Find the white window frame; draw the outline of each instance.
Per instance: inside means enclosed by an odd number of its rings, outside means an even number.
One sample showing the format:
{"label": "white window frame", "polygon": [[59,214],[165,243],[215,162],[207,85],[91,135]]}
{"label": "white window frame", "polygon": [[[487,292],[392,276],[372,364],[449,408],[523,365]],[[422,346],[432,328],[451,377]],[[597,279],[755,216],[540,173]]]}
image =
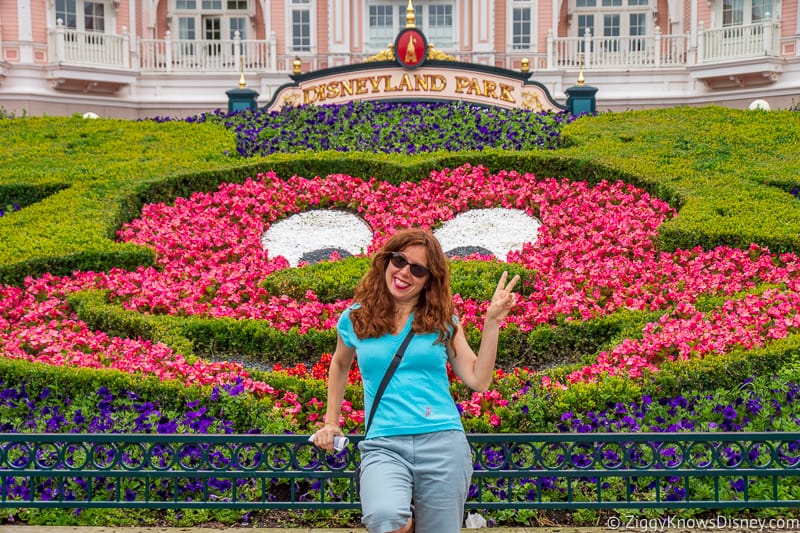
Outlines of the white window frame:
{"label": "white window frame", "polygon": [[[287,14],[285,22],[286,34],[286,47],[287,53],[298,56],[308,56],[315,55],[317,50],[317,26],[316,13],[317,9],[316,0],[286,0],[286,12]],[[303,50],[295,49],[294,42],[294,32],[293,15],[295,11],[308,11],[309,19],[309,39],[308,50]]]}
{"label": "white window frame", "polygon": [[[592,37],[608,37],[605,22],[608,15],[619,15],[619,38],[643,38],[642,34],[631,35],[630,14],[644,14],[646,23],[646,35],[652,35],[655,30],[655,21],[652,14],[654,11],[657,0],[648,0],[643,6],[641,0],[569,0],[569,10],[572,22],[569,27],[569,36],[584,37],[583,32],[579,30],[578,17],[582,15],[594,15],[594,23],[591,31]],[[578,3],[584,4],[578,8]]]}
{"label": "white window frame", "polygon": [[[113,33],[114,22],[113,11],[110,0],[62,0],[66,9],[72,3],[75,7],[75,22],[71,26],[69,20],[57,12],[58,4],[63,3],[59,0],[55,0],[52,5],[53,26],[57,24],[58,19],[62,19],[65,28],[80,31],[85,31],[104,34],[108,34]],[[102,18],[103,24],[103,29],[99,31],[95,28],[87,29],[86,26],[85,7],[87,3],[104,5]]]}
{"label": "white window frame", "polygon": [[[371,43],[385,42],[384,47],[393,42],[397,32],[395,27],[396,13],[396,5],[389,3],[379,3],[369,3],[366,7],[366,40]],[[382,33],[385,31],[385,35],[378,35],[372,32],[373,8],[383,8],[384,12],[376,15],[381,17],[381,20],[385,20],[388,16],[388,30],[382,30],[385,26],[381,26]]]}
{"label": "white window frame", "polygon": [[[208,17],[219,16],[221,25],[220,30],[220,36],[221,40],[233,39],[233,33],[230,20],[244,18],[246,31],[241,35],[241,39],[246,39],[246,35],[255,34],[255,29],[249,14],[249,10],[254,9],[254,3],[258,0],[248,0],[248,9],[228,9],[226,0],[219,0],[219,10],[215,7],[208,9],[203,9],[203,3],[212,0],[170,0],[171,17],[173,21],[191,18],[195,19],[194,26],[195,40],[205,40],[205,30],[204,19]],[[175,38],[180,39],[180,29],[175,21],[171,29]]]}
{"label": "white window frame", "polygon": [[[436,49],[448,52],[457,51],[459,40],[458,28],[459,12],[459,2],[455,0],[415,0],[413,4],[415,16],[415,26],[425,34],[429,41]],[[365,50],[369,53],[376,53],[386,48],[389,43],[383,42],[372,42],[369,12],[370,6],[383,5],[391,5],[393,9],[392,19],[393,21],[391,43],[402,28],[406,27],[406,23],[408,0],[364,0],[363,5],[365,15],[364,20],[363,34],[365,38]],[[452,21],[452,36],[450,42],[443,42],[430,34],[429,27],[429,9],[430,5],[445,5],[450,6]]]}
{"label": "white window frame", "polygon": [[[536,52],[538,47],[538,8],[536,0],[513,0],[507,3],[507,50],[511,52]],[[530,41],[527,47],[521,46],[517,46],[514,41],[515,33],[515,21],[514,17],[516,9],[521,9],[528,10],[530,17],[530,32],[529,37]]]}
{"label": "white window frame", "polygon": [[[775,19],[775,11],[779,0],[771,0],[771,9],[764,10],[763,19],[754,21],[752,15],[754,0],[742,0],[742,18],[741,22],[726,24],[724,18],[724,8],[725,0],[721,0],[715,3],[714,7],[714,11],[715,20],[719,21],[718,27],[730,27],[743,26]],[[755,0],[759,5],[765,2]],[[769,12],[769,19],[765,16]]]}
{"label": "white window frame", "polygon": [[[425,6],[423,22],[424,24],[423,33],[425,33],[429,43],[439,49],[451,50],[456,46],[455,33],[456,19],[455,6],[453,3],[445,1],[440,1],[436,2],[431,2]],[[436,33],[431,28],[431,15],[430,11],[433,6],[440,7],[450,7],[449,15],[451,20],[449,41],[444,41],[438,37]]]}

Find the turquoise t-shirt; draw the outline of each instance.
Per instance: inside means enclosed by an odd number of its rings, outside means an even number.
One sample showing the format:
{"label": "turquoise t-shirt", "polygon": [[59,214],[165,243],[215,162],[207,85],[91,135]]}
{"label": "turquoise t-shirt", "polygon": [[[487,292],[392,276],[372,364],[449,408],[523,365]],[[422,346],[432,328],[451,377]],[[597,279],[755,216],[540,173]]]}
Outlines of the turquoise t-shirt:
{"label": "turquoise t-shirt", "polygon": [[[438,334],[415,334],[408,346],[400,363],[388,384],[372,422],[368,438],[417,434],[448,430],[464,430],[460,416],[450,392],[446,368],[447,356],[445,345],[435,343]],[[338,322],[338,333],[347,346],[355,349],[357,359],[363,382],[365,402],[365,423],[369,416],[377,390],[393,357],[412,325],[413,313],[400,335],[388,334],[378,338],[361,339],[356,336],[350,316],[352,307],[344,311]]]}

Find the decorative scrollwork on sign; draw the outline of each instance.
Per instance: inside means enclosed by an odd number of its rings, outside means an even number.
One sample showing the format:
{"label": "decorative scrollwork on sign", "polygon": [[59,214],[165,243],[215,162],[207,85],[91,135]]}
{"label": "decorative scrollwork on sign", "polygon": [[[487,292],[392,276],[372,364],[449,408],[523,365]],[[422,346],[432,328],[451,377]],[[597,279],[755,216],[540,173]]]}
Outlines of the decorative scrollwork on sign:
{"label": "decorative scrollwork on sign", "polygon": [[542,102],[538,93],[529,91],[522,91],[522,108],[539,112],[543,111],[545,108]]}

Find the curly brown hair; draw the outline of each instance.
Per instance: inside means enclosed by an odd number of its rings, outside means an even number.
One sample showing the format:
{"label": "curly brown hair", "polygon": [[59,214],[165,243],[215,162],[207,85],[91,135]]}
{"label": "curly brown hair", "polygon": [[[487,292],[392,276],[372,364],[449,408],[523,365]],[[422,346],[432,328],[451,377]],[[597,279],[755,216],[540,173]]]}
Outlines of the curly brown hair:
{"label": "curly brown hair", "polygon": [[386,284],[385,273],[393,252],[401,252],[411,246],[420,245],[426,248],[427,265],[430,275],[415,307],[412,328],[416,333],[427,333],[438,332],[438,343],[444,343],[451,337],[456,327],[454,307],[450,284],[450,274],[448,261],[438,241],[431,232],[421,229],[403,229],[391,236],[372,258],[370,269],[361,280],[355,291],[354,301],[361,305],[350,313],[356,335],[360,338],[375,338],[395,331],[395,308],[392,296]]}

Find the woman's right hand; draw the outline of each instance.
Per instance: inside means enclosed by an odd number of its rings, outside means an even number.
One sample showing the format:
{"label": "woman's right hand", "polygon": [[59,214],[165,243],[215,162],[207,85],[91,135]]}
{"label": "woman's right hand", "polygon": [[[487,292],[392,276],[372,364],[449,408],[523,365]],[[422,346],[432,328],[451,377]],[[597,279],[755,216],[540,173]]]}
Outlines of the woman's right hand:
{"label": "woman's right hand", "polygon": [[334,451],[334,436],[345,436],[338,424],[326,423],[323,427],[316,431],[314,435],[314,444],[318,447],[327,451]]}

